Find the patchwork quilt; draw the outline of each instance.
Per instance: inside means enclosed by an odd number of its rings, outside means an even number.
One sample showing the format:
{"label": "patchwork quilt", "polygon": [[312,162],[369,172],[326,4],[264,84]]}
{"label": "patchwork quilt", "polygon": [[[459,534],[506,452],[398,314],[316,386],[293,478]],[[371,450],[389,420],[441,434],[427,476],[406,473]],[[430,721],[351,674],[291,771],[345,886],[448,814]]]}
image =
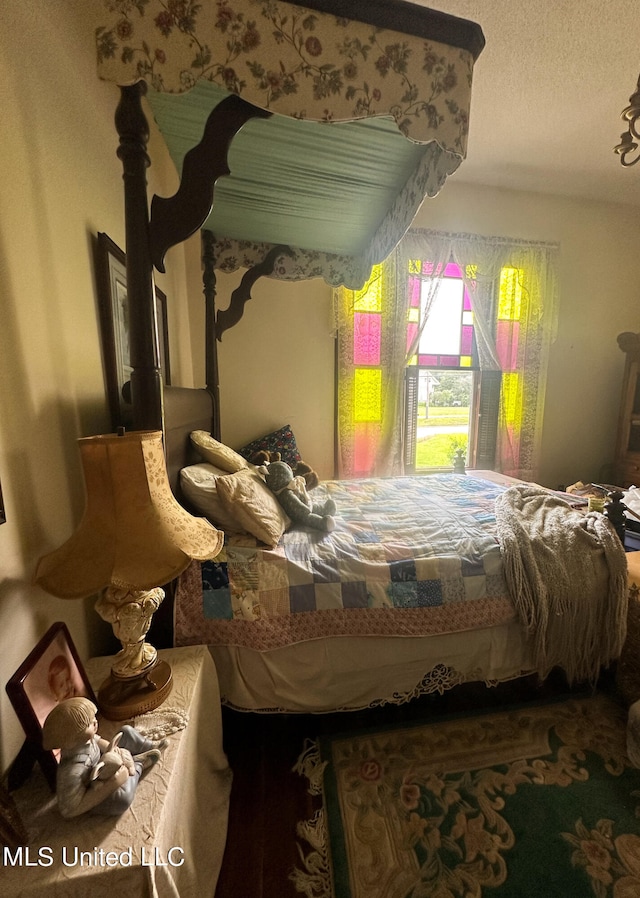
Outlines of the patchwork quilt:
{"label": "patchwork quilt", "polygon": [[506,487],[467,475],[446,474],[425,476],[325,482],[314,491],[314,496],[330,495],[336,503],[336,530],[329,534],[295,527],[286,532],[275,549],[269,549],[249,537],[228,537],[224,549],[214,561],[192,565],[181,577],[176,599],[176,644],[232,644],[264,651],[302,641],[331,636],[417,636],[455,632],[506,623],[516,618],[514,607],[508,595],[495,528],[494,500]]}

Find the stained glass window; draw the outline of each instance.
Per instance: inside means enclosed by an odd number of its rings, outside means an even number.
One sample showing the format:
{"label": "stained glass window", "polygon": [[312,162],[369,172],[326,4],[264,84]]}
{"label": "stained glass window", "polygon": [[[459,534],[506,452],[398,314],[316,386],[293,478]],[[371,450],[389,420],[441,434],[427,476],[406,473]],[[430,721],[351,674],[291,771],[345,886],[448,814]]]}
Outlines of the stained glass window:
{"label": "stained glass window", "polygon": [[[475,392],[473,372],[478,368],[473,312],[469,285],[465,283],[459,266],[453,263],[437,270],[429,261],[414,260],[409,263],[409,307],[407,319],[407,351],[413,353],[409,359],[406,384],[405,464],[408,471],[442,467],[450,469],[456,449],[467,453]],[[473,279],[476,271],[471,268],[466,271],[467,278]]]}
{"label": "stained glass window", "polygon": [[[432,368],[474,368],[478,365],[474,325],[474,318],[468,286],[464,283],[460,267],[454,263],[448,264],[434,294],[427,314],[426,306],[433,287],[434,265],[428,261],[412,260],[409,264],[409,307],[407,327],[407,347],[408,351],[415,345],[421,322],[427,316],[415,352],[408,364]],[[468,278],[474,278],[475,272],[470,265],[466,273]]]}
{"label": "stained glass window", "polygon": [[374,462],[375,448],[383,414],[383,376],[381,363],[383,350],[384,330],[383,326],[384,300],[383,265],[378,265],[373,268],[370,279],[361,290],[353,293],[353,404],[352,408],[354,459],[354,472],[356,476],[370,471]]}

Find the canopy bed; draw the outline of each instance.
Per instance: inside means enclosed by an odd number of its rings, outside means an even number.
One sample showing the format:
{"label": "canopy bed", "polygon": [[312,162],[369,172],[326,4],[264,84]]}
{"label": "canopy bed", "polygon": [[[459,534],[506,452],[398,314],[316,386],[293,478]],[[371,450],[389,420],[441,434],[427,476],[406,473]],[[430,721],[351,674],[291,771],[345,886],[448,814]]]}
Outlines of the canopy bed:
{"label": "canopy bed", "polygon": [[[122,88],[116,119],[124,172],[127,276],[130,308],[131,387],[134,429],[163,430],[171,483],[178,494],[194,483],[226,497],[226,511],[243,519],[226,527],[226,553],[207,568],[193,567],[180,579],[176,605],[176,642],[208,644],[216,661],[224,701],[251,710],[322,711],[404,700],[421,691],[441,690],[468,678],[495,682],[564,660],[531,650],[536,614],[528,627],[519,619],[505,579],[493,507],[511,484],[492,475],[435,479],[431,497],[424,477],[357,484],[330,482],[317,488],[338,503],[336,532],[307,534],[268,512],[277,530],[255,532],[255,494],[264,516],[267,488],[245,460],[220,442],[216,340],[240,319],[253,284],[262,275],[293,280],[321,276],[329,283],[359,289],[405,233],[424,198],[436,194],[465,157],[473,66],[485,42],[478,25],[400,0],[307,0],[302,8],[286,0],[219,0],[209,3],[105,0],[104,19],[96,31],[100,76]],[[207,351],[206,390],[163,387],[159,368],[152,269],[163,271],[166,250],[202,229]],[[582,567],[596,584],[593,616],[607,631],[569,671],[588,676],[619,653],[624,621],[624,555],[606,527],[575,510],[561,497],[545,497],[574,517]],[[149,213],[146,189],[147,124],[141,101],[144,94],[183,178],[174,198],[153,197]],[[228,309],[215,312],[215,270],[245,270]]]}

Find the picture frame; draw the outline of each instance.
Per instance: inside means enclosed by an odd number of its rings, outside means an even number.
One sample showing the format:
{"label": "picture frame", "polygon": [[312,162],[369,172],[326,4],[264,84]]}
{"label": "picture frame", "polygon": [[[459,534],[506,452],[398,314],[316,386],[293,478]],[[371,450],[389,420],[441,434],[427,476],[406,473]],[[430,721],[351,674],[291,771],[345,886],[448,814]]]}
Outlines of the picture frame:
{"label": "picture frame", "polygon": [[71,697],[80,696],[87,698],[97,705],[96,697],[82,664],[67,627],[63,622],[54,622],[6,684],[6,691],[26,735],[26,742],[21,755],[31,762],[38,760],[50,786],[55,790],[55,780],[59,755],[58,751],[45,751],[43,747],[42,729],[47,716],[57,703]]}
{"label": "picture frame", "polygon": [[[132,422],[132,409],[123,396],[123,388],[130,378],[131,372],[128,332],[129,311],[127,289],[126,254],[104,231],[97,234],[96,257],[97,285],[107,394],[113,430],[117,430],[119,426],[130,427]],[[155,290],[161,372],[164,385],[170,385],[171,381],[168,331],[167,296],[157,286]]]}

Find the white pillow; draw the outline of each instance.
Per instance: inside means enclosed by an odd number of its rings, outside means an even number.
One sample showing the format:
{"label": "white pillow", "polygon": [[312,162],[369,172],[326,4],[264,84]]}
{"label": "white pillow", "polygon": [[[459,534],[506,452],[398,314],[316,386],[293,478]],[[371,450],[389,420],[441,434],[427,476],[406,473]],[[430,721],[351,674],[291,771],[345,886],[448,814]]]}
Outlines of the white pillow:
{"label": "white pillow", "polygon": [[180,485],[184,497],[193,508],[219,528],[228,533],[247,533],[242,523],[222,504],[217,492],[216,483],[219,478],[229,476],[227,471],[207,463],[203,462],[186,467],[180,470]]}
{"label": "white pillow", "polygon": [[245,530],[272,548],[276,546],[280,538],[291,522],[274,495],[260,476],[254,470],[246,469],[217,479],[216,486],[218,496],[228,512],[241,522]]}
{"label": "white pillow", "polygon": [[249,466],[247,460],[233,450],[217,440],[204,430],[194,431],[190,434],[191,442],[204,461],[220,468],[229,473],[235,473]]}

